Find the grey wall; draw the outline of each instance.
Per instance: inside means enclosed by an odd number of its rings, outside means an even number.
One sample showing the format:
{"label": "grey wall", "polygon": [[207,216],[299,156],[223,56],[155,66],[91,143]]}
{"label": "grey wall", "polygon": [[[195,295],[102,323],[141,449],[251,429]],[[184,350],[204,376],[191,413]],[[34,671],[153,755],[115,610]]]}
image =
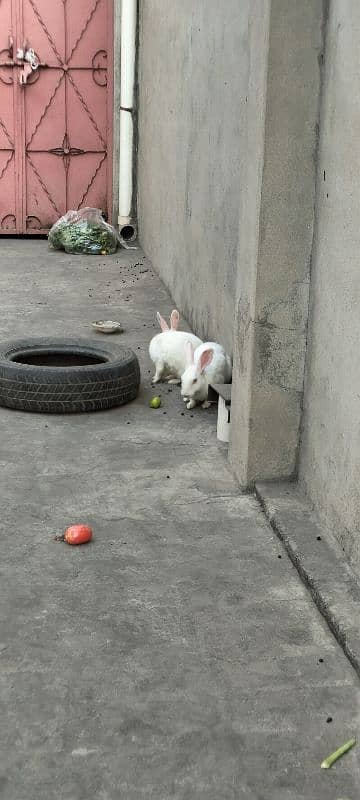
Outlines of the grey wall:
{"label": "grey wall", "polygon": [[231,416],[231,436],[229,452],[231,464],[241,484],[245,486],[253,480],[251,460],[253,449],[252,441],[253,390],[255,346],[255,332],[257,273],[259,249],[259,237],[264,159],[266,107],[268,64],[270,11],[271,0],[253,0],[249,20],[249,61],[247,77],[247,100],[243,124],[244,128],[243,145],[244,154],[243,189],[240,196],[239,227],[247,234],[239,238],[238,247],[238,261],[239,265],[236,289],[236,299],[234,323],[234,347]]}
{"label": "grey wall", "polygon": [[220,6],[218,0],[184,0],[180,3],[170,0],[140,0],[138,214],[141,243],[181,310],[199,335],[220,341],[231,353],[233,348],[233,328],[237,275],[237,251],[238,245],[243,125],[249,64],[248,19],[249,0],[228,0]]}
{"label": "grey wall", "polygon": [[169,0],[140,0],[138,210],[140,242],[196,334],[221,341],[234,356],[230,461],[242,486],[252,485],[256,479],[293,477],[297,464],[304,377],[311,255],[313,242],[317,148],[320,102],[320,67],[323,44],[324,0],[228,0],[219,8],[218,0],[173,2]]}
{"label": "grey wall", "polygon": [[311,288],[311,318],[309,333],[303,438],[300,463],[300,478],[316,507],[341,541],[347,553],[360,569],[360,282],[360,189],[359,129],[360,117],[360,5],[358,0],[332,0],[328,25],[325,66],[325,80],[321,124],[321,137],[315,236]]}
{"label": "grey wall", "polygon": [[246,176],[242,188],[235,325],[230,459],[241,485],[250,485],[257,479],[287,478],[295,474],[302,407],[311,253],[312,249],[316,175],[316,150],[320,104],[320,73],[319,62],[323,41],[323,0],[272,0],[268,3],[252,2],[250,31],[249,108],[246,120]]}

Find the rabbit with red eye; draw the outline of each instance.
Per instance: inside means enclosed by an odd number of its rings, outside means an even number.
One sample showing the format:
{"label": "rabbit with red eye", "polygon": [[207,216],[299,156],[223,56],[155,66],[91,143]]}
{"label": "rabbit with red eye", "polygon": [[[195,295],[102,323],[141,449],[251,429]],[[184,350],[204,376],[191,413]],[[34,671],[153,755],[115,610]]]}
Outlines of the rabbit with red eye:
{"label": "rabbit with red eye", "polygon": [[193,408],[200,402],[205,409],[209,404],[207,401],[209,384],[222,383],[231,383],[232,365],[231,359],[226,353],[224,349],[220,344],[213,342],[207,342],[202,344],[194,350],[190,341],[186,345],[186,353],[187,367],[181,377],[181,394],[189,409]]}
{"label": "rabbit with red eye", "polygon": [[161,333],[154,336],[150,342],[149,349],[149,355],[155,366],[155,374],[152,380],[153,384],[165,379],[170,383],[180,383],[181,376],[186,367],[186,356],[185,347],[186,343],[190,343],[196,349],[203,341],[191,333],[177,330],[180,317],[178,310],[173,310],[170,317],[170,330],[166,320],[157,312],[157,319],[161,329]]}

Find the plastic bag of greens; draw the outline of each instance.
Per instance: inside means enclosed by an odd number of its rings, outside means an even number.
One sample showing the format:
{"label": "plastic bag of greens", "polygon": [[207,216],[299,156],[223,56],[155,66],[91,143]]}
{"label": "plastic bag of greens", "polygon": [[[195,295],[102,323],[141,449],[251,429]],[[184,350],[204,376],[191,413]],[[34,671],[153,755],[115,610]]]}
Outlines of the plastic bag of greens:
{"label": "plastic bag of greens", "polygon": [[63,250],[70,254],[82,254],[107,255],[116,251],[118,244],[118,237],[115,229],[104,220],[100,209],[90,208],[83,208],[77,211],[70,210],[53,225],[48,234],[48,240],[51,247],[57,250]]}

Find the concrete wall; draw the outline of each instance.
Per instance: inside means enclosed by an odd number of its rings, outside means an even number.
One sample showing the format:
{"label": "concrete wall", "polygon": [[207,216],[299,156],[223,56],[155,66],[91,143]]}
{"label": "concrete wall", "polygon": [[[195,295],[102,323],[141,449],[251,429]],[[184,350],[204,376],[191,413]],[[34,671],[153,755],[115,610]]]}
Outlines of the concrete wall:
{"label": "concrete wall", "polygon": [[250,485],[257,479],[285,478],[294,475],[296,469],[302,404],[311,255],[313,235],[316,171],[316,158],[320,97],[320,73],[319,62],[323,41],[323,1],[316,0],[271,0],[260,13],[259,2],[252,5],[249,83],[249,111],[247,119],[247,177],[242,188],[238,261],[239,265],[235,325],[230,459],[241,485]]}
{"label": "concrete wall", "polygon": [[358,0],[331,0],[328,24],[325,63],[325,78],[322,109],[320,155],[316,215],[317,219],[312,269],[311,292],[311,317],[309,332],[303,437],[300,462],[300,478],[314,504],[340,541],[353,562],[360,568],[360,329],[360,164],[359,154],[360,108],[360,5]]}
{"label": "concrete wall", "polygon": [[218,0],[184,0],[178,3],[171,0],[140,0],[139,113],[138,212],[141,243],[179,307],[199,335],[220,341],[231,353],[233,348],[233,326],[237,277],[237,259],[244,128],[242,121],[245,113],[249,54],[248,30],[249,0],[228,0],[220,6]]}
{"label": "concrete wall", "polygon": [[243,190],[240,197],[239,226],[247,234],[239,238],[238,249],[238,262],[239,266],[237,279],[234,330],[233,383],[232,387],[230,461],[241,484],[245,486],[252,480],[250,460],[252,430],[252,395],[254,371],[256,299],[257,283],[257,271],[259,248],[259,236],[264,160],[266,107],[268,65],[270,8],[271,1],[253,0],[249,22],[249,61],[247,77],[247,100],[244,118],[244,155]]}
{"label": "concrete wall", "polygon": [[140,1],[138,208],[140,239],[144,249],[197,334],[221,341],[234,356],[230,461],[242,486],[252,485],[256,479],[285,478],[296,474],[303,393],[311,255],[312,251],[320,97],[320,60],[323,44],[324,0],[227,0],[220,8],[217,0],[175,3],[165,0]]}

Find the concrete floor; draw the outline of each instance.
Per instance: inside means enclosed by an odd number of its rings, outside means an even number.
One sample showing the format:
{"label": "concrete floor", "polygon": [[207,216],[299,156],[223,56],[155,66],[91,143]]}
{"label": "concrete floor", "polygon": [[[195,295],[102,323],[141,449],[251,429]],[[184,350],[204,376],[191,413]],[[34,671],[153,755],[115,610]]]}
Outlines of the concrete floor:
{"label": "concrete floor", "polygon": [[[1,340],[25,334],[77,334],[99,340],[88,326],[91,319],[112,318],[122,321],[127,332],[112,342],[132,345],[142,364],[142,388],[137,402],[108,412],[67,417],[35,415],[0,409],[2,515],[1,520],[0,647],[1,751],[0,793],[2,800],[235,800],[356,800],[359,795],[360,772],[357,748],[329,771],[320,770],[320,760],[358,731],[359,690],[357,677],[320,616],[253,497],[241,495],[227,467],[225,449],[216,442],[216,410],[185,412],[177,388],[162,387],[163,408],[155,412],[147,406],[152,393],[147,347],[157,309],[169,313],[172,301],[138,250],[99,260],[50,253],[44,241],[2,240],[0,252]],[[93,544],[79,549],[53,542],[53,536],[78,519],[91,523],[95,533]]]}

